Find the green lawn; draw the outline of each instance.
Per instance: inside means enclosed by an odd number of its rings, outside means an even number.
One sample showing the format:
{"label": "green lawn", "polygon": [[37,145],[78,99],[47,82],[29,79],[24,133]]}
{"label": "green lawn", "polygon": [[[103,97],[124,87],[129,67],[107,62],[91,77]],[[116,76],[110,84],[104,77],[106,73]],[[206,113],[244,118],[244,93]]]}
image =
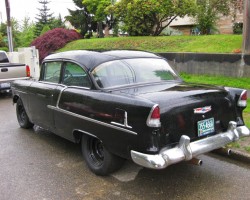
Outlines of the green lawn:
{"label": "green lawn", "polygon": [[74,41],[69,43],[63,48],[58,51],[64,51],[80,49],[93,50],[100,50],[123,49],[132,49],[149,51],[154,52],[189,52],[226,53],[231,53],[235,50],[241,48],[242,42],[242,35],[209,35],[207,36],[162,36],[154,37],[150,36],[138,37],[115,37],[101,38],[85,39]]}
{"label": "green lawn", "polygon": [[250,91],[250,81],[248,77],[242,78],[229,77],[221,76],[203,75],[196,75],[192,74],[180,73],[181,77],[187,82],[192,82],[197,83],[208,84],[224,86],[240,88],[249,89]]}

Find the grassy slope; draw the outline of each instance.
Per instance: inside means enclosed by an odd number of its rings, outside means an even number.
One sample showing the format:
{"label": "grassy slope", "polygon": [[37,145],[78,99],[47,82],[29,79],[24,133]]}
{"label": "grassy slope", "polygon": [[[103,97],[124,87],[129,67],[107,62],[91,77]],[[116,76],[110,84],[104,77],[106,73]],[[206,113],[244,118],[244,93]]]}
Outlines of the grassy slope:
{"label": "grassy slope", "polygon": [[184,73],[181,73],[181,77],[186,81],[189,82],[200,83],[216,85],[232,87],[242,88],[250,90],[250,81],[248,77],[244,78],[227,77],[221,76],[203,75],[196,75],[192,74],[192,75]]}
{"label": "grassy slope", "polygon": [[210,53],[214,52],[221,53],[231,53],[235,50],[241,48],[242,40],[242,35],[210,35],[208,36],[172,36],[150,37],[152,36],[144,37],[117,37],[88,39],[77,40],[67,44],[64,48],[63,48],[58,51],[65,51],[75,49],[101,50],[118,49],[134,49],[150,51],[155,52],[206,52]]}

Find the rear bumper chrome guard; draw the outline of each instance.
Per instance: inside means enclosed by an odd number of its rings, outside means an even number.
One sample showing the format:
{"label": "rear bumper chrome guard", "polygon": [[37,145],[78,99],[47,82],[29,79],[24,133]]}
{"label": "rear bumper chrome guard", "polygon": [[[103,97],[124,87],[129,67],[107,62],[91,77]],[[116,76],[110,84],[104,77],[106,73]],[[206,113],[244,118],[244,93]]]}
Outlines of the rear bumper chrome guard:
{"label": "rear bumper chrome guard", "polygon": [[169,149],[163,148],[160,153],[155,155],[145,154],[131,150],[131,156],[133,161],[138,164],[145,167],[155,169],[161,169],[165,168],[170,165],[183,161],[187,161],[197,156],[211,151],[222,147],[229,143],[237,140],[242,137],[250,136],[250,130],[245,126],[241,126],[237,127],[237,123],[232,121],[229,124],[228,131],[220,133],[216,135],[209,137],[196,141],[190,143],[190,138],[185,135],[181,136],[179,143],[176,147]]}

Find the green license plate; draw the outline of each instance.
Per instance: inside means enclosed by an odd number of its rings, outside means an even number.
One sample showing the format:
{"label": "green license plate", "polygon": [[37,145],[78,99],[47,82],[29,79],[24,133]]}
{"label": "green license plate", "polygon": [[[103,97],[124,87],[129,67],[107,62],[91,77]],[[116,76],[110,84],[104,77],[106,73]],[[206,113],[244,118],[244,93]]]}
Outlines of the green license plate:
{"label": "green license plate", "polygon": [[201,120],[203,121],[198,121],[197,126],[198,124],[198,137],[200,137],[211,133],[215,131],[214,126],[214,118],[208,118],[210,119]]}

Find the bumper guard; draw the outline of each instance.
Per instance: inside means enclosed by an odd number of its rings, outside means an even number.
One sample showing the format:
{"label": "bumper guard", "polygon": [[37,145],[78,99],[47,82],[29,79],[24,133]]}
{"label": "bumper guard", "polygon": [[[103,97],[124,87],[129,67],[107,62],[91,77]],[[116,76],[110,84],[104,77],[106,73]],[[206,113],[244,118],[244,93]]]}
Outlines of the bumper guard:
{"label": "bumper guard", "polygon": [[229,124],[228,130],[225,132],[217,134],[213,136],[209,137],[196,141],[190,143],[190,138],[185,135],[181,136],[179,143],[176,147],[169,149],[163,148],[160,153],[155,155],[145,154],[132,150],[131,153],[132,160],[136,163],[144,167],[155,169],[161,169],[165,168],[170,165],[183,161],[187,161],[197,156],[214,150],[222,147],[229,143],[237,140],[242,137],[250,136],[250,130],[245,126],[241,126],[237,127],[237,123],[232,121]]}

